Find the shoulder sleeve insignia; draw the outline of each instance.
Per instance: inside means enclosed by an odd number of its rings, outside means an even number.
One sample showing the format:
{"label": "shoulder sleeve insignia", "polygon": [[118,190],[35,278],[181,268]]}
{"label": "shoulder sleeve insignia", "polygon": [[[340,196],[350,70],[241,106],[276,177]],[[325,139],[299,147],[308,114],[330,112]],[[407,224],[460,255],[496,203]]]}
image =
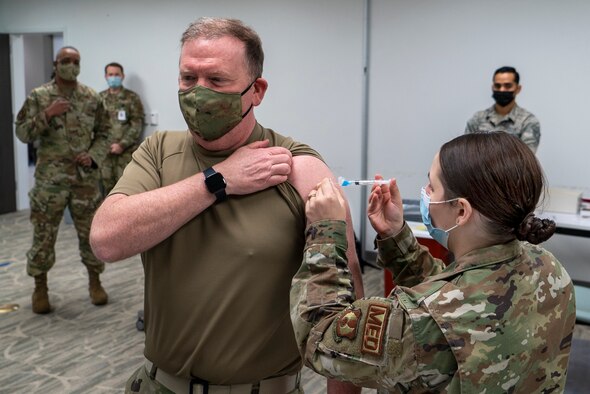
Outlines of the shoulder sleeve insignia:
{"label": "shoulder sleeve insignia", "polygon": [[352,340],[356,337],[358,324],[361,316],[361,310],[356,308],[349,308],[340,313],[336,320],[335,329],[336,338],[347,338]]}
{"label": "shoulder sleeve insignia", "polygon": [[27,114],[27,111],[25,107],[23,107],[19,112],[17,115],[17,121],[22,121],[26,118]]}
{"label": "shoulder sleeve insignia", "polygon": [[383,351],[383,344],[385,337],[386,327],[391,306],[389,304],[375,303],[370,303],[367,310],[367,314],[363,331],[363,337],[361,347],[361,351],[362,353],[380,356]]}

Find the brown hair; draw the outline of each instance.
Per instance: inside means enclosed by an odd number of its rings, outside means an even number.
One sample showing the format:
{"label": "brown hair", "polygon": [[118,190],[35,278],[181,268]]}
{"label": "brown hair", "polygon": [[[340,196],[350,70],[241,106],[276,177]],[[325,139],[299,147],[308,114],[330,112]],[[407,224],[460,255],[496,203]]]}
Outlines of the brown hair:
{"label": "brown hair", "polygon": [[124,74],[124,69],[122,65],[116,62],[112,62],[108,64],[104,67],[104,71],[106,75],[108,67],[115,67],[119,68],[122,74]]}
{"label": "brown hair", "polygon": [[241,21],[237,19],[232,19],[204,17],[191,23],[182,35],[181,42],[181,46],[190,41],[200,38],[213,39],[229,36],[236,38],[244,43],[245,47],[246,57],[245,61],[251,75],[252,79],[261,77],[263,70],[264,55],[260,38],[256,32]]}
{"label": "brown hair", "polygon": [[516,137],[504,132],[466,134],[462,135],[444,144],[440,149],[439,157],[442,174],[442,182],[445,189],[445,199],[460,197],[466,198],[475,209],[484,216],[487,229],[492,236],[497,237],[497,242],[506,242],[515,238],[537,244],[550,238],[555,230],[555,224],[552,220],[536,218],[533,213],[543,191],[545,181],[542,169],[534,154],[526,144]]}

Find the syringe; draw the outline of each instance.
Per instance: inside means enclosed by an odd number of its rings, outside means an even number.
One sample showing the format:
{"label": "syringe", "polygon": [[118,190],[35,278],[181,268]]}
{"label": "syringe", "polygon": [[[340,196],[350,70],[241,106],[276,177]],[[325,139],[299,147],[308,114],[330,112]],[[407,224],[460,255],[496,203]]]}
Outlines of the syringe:
{"label": "syringe", "polygon": [[378,184],[380,185],[389,184],[390,180],[384,180],[386,179],[378,180],[373,179],[371,180],[347,180],[343,177],[339,177],[338,180],[340,185],[342,186],[359,185],[363,186],[364,185],[371,185]]}

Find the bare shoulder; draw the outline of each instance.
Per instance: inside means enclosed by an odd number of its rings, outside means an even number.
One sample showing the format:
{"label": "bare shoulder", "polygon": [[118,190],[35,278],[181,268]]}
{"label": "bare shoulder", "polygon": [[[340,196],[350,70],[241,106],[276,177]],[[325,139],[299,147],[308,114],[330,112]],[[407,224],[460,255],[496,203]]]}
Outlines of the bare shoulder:
{"label": "bare shoulder", "polygon": [[327,165],[321,160],[315,157],[307,155],[302,155],[293,157],[291,174],[289,176],[289,181],[296,189],[304,200],[306,199],[310,191],[317,186],[317,184],[327,177],[334,179],[334,175]]}

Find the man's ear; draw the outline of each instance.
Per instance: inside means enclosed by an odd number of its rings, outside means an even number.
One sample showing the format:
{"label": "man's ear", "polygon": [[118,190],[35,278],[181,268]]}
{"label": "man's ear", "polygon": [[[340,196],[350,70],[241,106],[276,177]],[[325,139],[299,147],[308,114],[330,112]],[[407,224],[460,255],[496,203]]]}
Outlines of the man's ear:
{"label": "man's ear", "polygon": [[520,84],[516,87],[518,88],[515,90],[515,96],[520,93],[522,86]]}
{"label": "man's ear", "polygon": [[470,219],[474,213],[473,208],[467,199],[463,198],[458,198],[456,208],[459,212],[459,215],[456,220],[456,225],[463,225],[467,223]]}
{"label": "man's ear", "polygon": [[262,101],[265,95],[265,93],[268,87],[268,83],[264,78],[260,77],[261,78],[257,78],[255,82],[254,81],[253,104],[254,106],[258,106]]}

